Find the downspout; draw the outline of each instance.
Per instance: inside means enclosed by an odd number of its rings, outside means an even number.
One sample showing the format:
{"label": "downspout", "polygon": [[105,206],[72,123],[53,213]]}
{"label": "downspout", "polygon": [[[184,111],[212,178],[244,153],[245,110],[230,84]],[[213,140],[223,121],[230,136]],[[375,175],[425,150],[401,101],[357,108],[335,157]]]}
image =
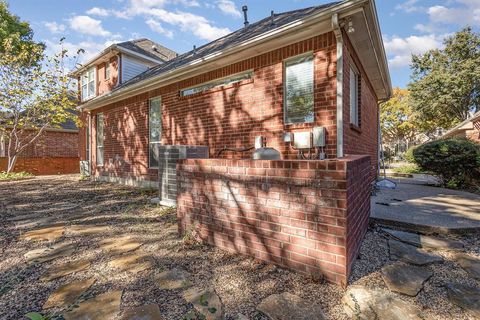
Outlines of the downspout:
{"label": "downspout", "polygon": [[337,118],[337,158],[340,158],[344,156],[343,133],[343,122],[344,124],[343,115],[343,38],[339,20],[338,14],[334,14],[332,17],[332,25],[334,33],[336,38],[337,58],[337,67],[336,82],[337,92],[336,96],[337,108],[336,112]]}

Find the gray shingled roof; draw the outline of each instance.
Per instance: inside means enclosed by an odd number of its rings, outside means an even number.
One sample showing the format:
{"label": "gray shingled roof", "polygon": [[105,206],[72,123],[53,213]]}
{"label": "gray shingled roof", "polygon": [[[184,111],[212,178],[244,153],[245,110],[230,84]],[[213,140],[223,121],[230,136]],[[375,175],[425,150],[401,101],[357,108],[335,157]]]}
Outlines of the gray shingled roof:
{"label": "gray shingled roof", "polygon": [[157,43],[145,38],[141,38],[143,39],[138,39],[119,43],[116,45],[158,60],[162,62],[166,62],[171,60],[177,57],[178,55],[177,53]]}
{"label": "gray shingled roof", "polygon": [[143,80],[160,75],[165,72],[179,68],[187,64],[192,61],[224,49],[235,46],[249,39],[270,31],[302,18],[317,14],[343,1],[338,1],[318,6],[280,13],[274,15],[274,24],[272,24],[270,16],[248,26],[248,28],[243,28],[198,48],[194,52],[193,50],[179,56],[163,64],[153,67],[131,79],[116,87],[113,91],[121,89]]}

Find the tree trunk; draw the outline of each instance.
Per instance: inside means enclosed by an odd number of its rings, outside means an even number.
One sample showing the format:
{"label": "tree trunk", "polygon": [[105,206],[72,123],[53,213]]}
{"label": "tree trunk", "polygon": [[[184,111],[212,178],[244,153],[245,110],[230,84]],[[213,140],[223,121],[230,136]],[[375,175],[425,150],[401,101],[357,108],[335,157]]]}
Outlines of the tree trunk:
{"label": "tree trunk", "polygon": [[8,156],[7,173],[11,173],[13,170],[15,166],[17,160],[17,156],[16,155],[12,157]]}

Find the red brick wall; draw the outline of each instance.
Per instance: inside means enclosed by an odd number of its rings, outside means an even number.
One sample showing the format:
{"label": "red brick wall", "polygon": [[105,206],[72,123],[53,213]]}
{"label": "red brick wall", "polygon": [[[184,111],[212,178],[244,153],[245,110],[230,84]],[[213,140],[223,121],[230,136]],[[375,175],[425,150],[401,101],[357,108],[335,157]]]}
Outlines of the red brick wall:
{"label": "red brick wall", "polygon": [[79,149],[78,132],[45,131],[42,135],[21,154],[20,157],[28,158],[51,157],[79,157]]}
{"label": "red brick wall", "polygon": [[[126,178],[133,177],[153,180],[157,180],[157,171],[148,168],[148,99],[158,96],[162,96],[163,124],[163,132],[162,143],[170,144],[208,145],[210,149],[210,156],[215,156],[218,150],[224,147],[241,147],[252,146],[256,135],[263,135],[267,137],[267,144],[281,151],[286,158],[295,158],[297,153],[283,142],[283,132],[309,130],[315,125],[324,125],[327,129],[327,146],[326,151],[329,157],[336,157],[336,42],[333,33],[328,33],[270,52],[164,87],[111,104],[94,111],[92,115],[103,112],[105,117],[105,168],[93,168],[96,174],[113,175]],[[312,50],[315,57],[315,123],[307,124],[285,125],[283,121],[283,60]],[[180,97],[179,90],[236,73],[254,69],[254,79],[240,84],[227,86],[220,90],[216,89],[189,97]],[[252,153],[245,153],[243,157],[250,158]],[[91,136],[95,137],[94,127]],[[240,157],[239,153],[231,156]],[[92,150],[96,149],[92,143]]]}
{"label": "red brick wall", "polygon": [[[379,107],[377,102],[378,100],[376,96],[364,69],[363,68],[354,49],[351,44],[346,33],[344,33],[344,75],[343,100],[344,124],[343,128],[344,132],[344,154],[363,154],[370,155],[371,163],[371,179],[374,180],[377,174],[378,152],[378,117]],[[350,64],[354,64],[359,72],[361,81],[360,85],[359,122],[360,126],[358,127],[350,123]]]}
{"label": "red brick wall", "polygon": [[288,160],[284,161],[236,160],[215,159],[203,160],[181,160],[177,165],[178,192],[177,213],[180,232],[193,232],[202,240],[224,249],[246,254],[316,276],[322,276],[335,283],[346,284],[353,263],[366,230],[370,210],[369,191],[369,156],[350,156],[340,160],[316,161]]}
{"label": "red brick wall", "polygon": [[119,79],[118,66],[118,56],[110,58],[110,76],[107,80],[105,77],[105,73],[106,63],[102,63],[97,66],[97,94],[100,95],[109,92],[116,86]]}
{"label": "red brick wall", "polygon": [[[67,174],[74,174],[79,173],[79,157],[42,157],[28,158],[22,157],[17,160],[15,165],[14,172],[27,172],[31,173],[35,175],[44,175]],[[0,171],[6,171],[7,167],[7,158],[0,158]]]}

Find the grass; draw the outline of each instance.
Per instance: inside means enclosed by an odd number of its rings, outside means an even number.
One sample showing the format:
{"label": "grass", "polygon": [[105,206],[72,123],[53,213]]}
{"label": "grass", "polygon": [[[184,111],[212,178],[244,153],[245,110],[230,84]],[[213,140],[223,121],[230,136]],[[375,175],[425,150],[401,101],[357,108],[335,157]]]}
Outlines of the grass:
{"label": "grass", "polygon": [[9,181],[20,180],[30,178],[34,176],[30,173],[26,172],[9,172],[11,173],[4,172],[0,172],[0,181]]}
{"label": "grass", "polygon": [[398,167],[393,169],[393,172],[397,173],[406,174],[417,174],[426,173],[423,171],[417,166],[413,164],[409,164],[404,166]]}

